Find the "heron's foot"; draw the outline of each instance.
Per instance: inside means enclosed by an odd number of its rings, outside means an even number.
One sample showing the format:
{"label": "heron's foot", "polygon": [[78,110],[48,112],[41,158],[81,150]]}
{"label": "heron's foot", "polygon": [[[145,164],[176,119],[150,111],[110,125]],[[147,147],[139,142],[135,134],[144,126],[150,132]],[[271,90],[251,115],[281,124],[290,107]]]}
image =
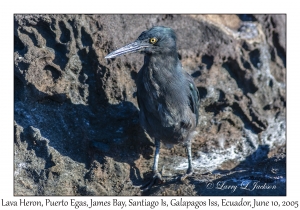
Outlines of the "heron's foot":
{"label": "heron's foot", "polygon": [[181,177],[181,181],[183,181],[188,177],[192,176],[192,175],[194,172],[194,170],[189,168],[186,173],[186,174]]}
{"label": "heron's foot", "polygon": [[158,181],[159,184],[163,183],[164,181],[162,178],[161,174],[158,172],[156,172],[152,178],[152,180],[145,185],[144,185],[140,188],[142,192],[143,191],[144,192],[150,190],[154,184]]}

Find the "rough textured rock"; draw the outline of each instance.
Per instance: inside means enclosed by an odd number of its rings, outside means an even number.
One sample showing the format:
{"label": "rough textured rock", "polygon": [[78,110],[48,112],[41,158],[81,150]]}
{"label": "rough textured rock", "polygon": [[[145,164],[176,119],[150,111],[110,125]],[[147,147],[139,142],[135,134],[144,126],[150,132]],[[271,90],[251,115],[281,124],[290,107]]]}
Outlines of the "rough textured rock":
{"label": "rough textured rock", "polygon": [[[14,165],[15,195],[269,195],[286,195],[286,189],[286,58],[286,16],[282,15],[31,15],[14,15],[14,111],[15,149]],[[176,146],[172,149],[162,148],[159,165],[166,182],[156,186],[148,192],[141,193],[138,186],[147,182],[151,175],[154,145],[152,141],[139,126],[135,81],[138,71],[143,63],[143,55],[136,54],[126,55],[113,60],[103,59],[106,54],[136,39],[141,32],[155,25],[164,25],[174,29],[178,37],[178,53],[184,67],[194,78],[199,90],[201,99],[199,133],[195,139],[192,148],[195,170],[195,174],[184,183],[176,179],[187,169],[187,161],[184,148]],[[223,183],[239,186],[255,182],[275,186],[276,190],[221,190],[216,187]]]}

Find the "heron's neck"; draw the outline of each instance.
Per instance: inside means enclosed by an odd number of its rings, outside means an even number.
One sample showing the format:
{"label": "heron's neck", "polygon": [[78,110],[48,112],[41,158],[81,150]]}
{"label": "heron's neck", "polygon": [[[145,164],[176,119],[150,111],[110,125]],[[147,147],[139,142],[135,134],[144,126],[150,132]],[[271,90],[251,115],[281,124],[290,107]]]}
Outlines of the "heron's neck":
{"label": "heron's neck", "polygon": [[144,64],[150,68],[154,71],[159,71],[159,72],[163,71],[167,71],[171,72],[175,74],[178,73],[182,73],[180,72],[176,72],[181,69],[177,67],[181,66],[181,64],[179,60],[177,52],[172,54],[160,54],[146,55],[144,59]]}
{"label": "heron's neck", "polygon": [[[176,53],[176,56],[163,56],[157,55],[145,56],[145,62],[141,72],[140,73],[139,82],[147,88],[152,92],[156,99],[160,98],[164,100],[169,104],[173,104],[174,106],[178,105],[177,109],[182,110],[183,106],[180,106],[180,103],[188,103],[188,96],[189,86],[186,85],[186,79],[180,62]],[[178,94],[182,92],[184,94]],[[164,104],[166,102],[161,102]]]}

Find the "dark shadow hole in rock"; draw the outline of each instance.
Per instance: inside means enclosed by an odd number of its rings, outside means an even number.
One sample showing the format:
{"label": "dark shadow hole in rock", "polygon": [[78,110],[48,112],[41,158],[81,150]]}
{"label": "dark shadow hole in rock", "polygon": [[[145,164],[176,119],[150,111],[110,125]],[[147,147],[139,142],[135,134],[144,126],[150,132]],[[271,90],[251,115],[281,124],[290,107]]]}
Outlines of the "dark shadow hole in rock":
{"label": "dark shadow hole in rock", "polygon": [[125,100],[126,102],[127,98],[127,94],[125,90],[123,90],[122,93],[123,100]]}
{"label": "dark shadow hole in rock", "polygon": [[199,93],[200,99],[204,99],[206,97],[207,93],[207,89],[203,87],[197,87]]}
{"label": "dark shadow hole in rock", "polygon": [[205,106],[205,110],[206,112],[210,112],[214,113],[214,117],[215,116],[223,110],[228,106],[227,104],[223,103],[217,104],[219,103],[215,103],[211,104],[206,107]]}
{"label": "dark shadow hole in rock", "polygon": [[91,46],[92,46],[93,42],[92,38],[91,38],[90,34],[88,34],[85,30],[83,26],[81,29],[81,37],[82,43],[84,47]]}
{"label": "dark shadow hole in rock", "polygon": [[62,21],[59,22],[59,27],[61,31],[60,41],[63,43],[65,43],[69,42],[71,37],[69,29],[67,29],[65,23]]}
{"label": "dark shadow hole in rock", "polygon": [[218,101],[223,101],[225,99],[225,95],[224,91],[220,90],[219,91],[219,97]]}
{"label": "dark shadow hole in rock", "polygon": [[137,97],[137,92],[135,92],[137,91],[133,92],[132,97],[135,98]]}
{"label": "dark shadow hole in rock", "polygon": [[227,118],[226,120],[230,125],[235,126],[237,125],[231,120],[233,119]]}
{"label": "dark shadow hole in rock", "polygon": [[247,61],[246,60],[243,64],[244,68],[248,69],[252,69],[250,63]]}
{"label": "dark shadow hole in rock", "polygon": [[83,74],[80,74],[78,78],[79,82],[83,84],[84,84],[87,79]]}
{"label": "dark shadow hole in rock", "polygon": [[240,97],[234,94],[234,98],[236,101],[240,101],[242,99]]}
{"label": "dark shadow hole in rock", "polygon": [[[25,49],[25,46],[22,42],[18,36],[14,36],[14,52],[18,51],[21,52]],[[22,54],[24,54],[23,52]]]}
{"label": "dark shadow hole in rock", "polygon": [[237,115],[242,121],[243,122],[246,129],[250,130],[254,133],[257,134],[261,132],[262,130],[262,129],[251,122],[246,115],[239,105],[238,103],[234,102],[232,106],[233,112],[233,114]]}
{"label": "dark shadow hole in rock", "polygon": [[280,99],[283,103],[284,107],[286,107],[286,102],[285,98],[281,96]]}
{"label": "dark shadow hole in rock", "polygon": [[238,14],[237,16],[241,19],[239,20],[246,21],[257,21],[257,19],[251,14]]}
{"label": "dark shadow hole in rock", "polygon": [[253,78],[249,78],[251,79],[245,79],[245,81],[244,81],[246,84],[246,89],[247,89],[249,93],[253,93],[254,94],[258,89],[259,88],[255,86],[253,80]]}
{"label": "dark shadow hole in rock", "polygon": [[30,65],[29,63],[26,63],[22,61],[18,63],[18,65],[19,69],[24,71],[25,69],[25,71],[28,70],[28,69]]}
{"label": "dark shadow hole in rock", "polygon": [[209,70],[213,64],[214,58],[214,56],[205,55],[203,56],[202,57],[202,63],[206,64],[206,68]]}
{"label": "dark shadow hole in rock", "polygon": [[96,23],[98,30],[99,31],[103,30],[103,27],[99,21],[96,22]]}
{"label": "dark shadow hole in rock", "polygon": [[248,61],[244,60],[243,63],[244,68],[248,69],[252,69],[250,63]]}
{"label": "dark shadow hole in rock", "polygon": [[182,58],[181,54],[179,52],[178,55],[179,60],[183,59]]}
{"label": "dark shadow hole in rock", "polygon": [[199,77],[200,75],[201,77],[201,71],[196,71],[192,73],[191,76],[195,78]]}
{"label": "dark shadow hole in rock", "polygon": [[222,67],[227,70],[229,74],[236,82],[239,88],[243,91],[244,95],[248,94],[246,93],[250,93],[254,94],[258,89],[254,84],[252,80],[253,79],[246,79],[245,76],[245,71],[241,69],[237,61],[235,60],[229,60],[229,61],[223,64]]}
{"label": "dark shadow hole in rock", "polygon": [[273,40],[274,46],[275,46],[277,51],[277,55],[279,56],[282,61],[285,68],[286,68],[286,53],[285,49],[281,46],[279,41],[279,37],[278,33],[274,32],[273,33]]}
{"label": "dark shadow hole in rock", "polygon": [[217,128],[217,132],[220,132],[222,124],[220,124],[222,123],[218,124]]}
{"label": "dark shadow hole in rock", "polygon": [[259,49],[256,49],[252,51],[249,53],[251,63],[252,63],[255,68],[260,69],[261,62],[260,59],[260,53]]}
{"label": "dark shadow hole in rock", "polygon": [[45,164],[45,169],[48,169],[54,166],[55,166],[55,164],[52,160],[52,154],[50,154],[50,156],[47,160]]}
{"label": "dark shadow hole in rock", "polygon": [[269,82],[269,87],[273,88],[273,80],[271,78]]}
{"label": "dark shadow hole in rock", "polygon": [[58,43],[54,45],[55,55],[55,57],[53,61],[54,63],[60,66],[61,70],[64,70],[66,66],[69,59],[68,59],[67,55],[68,51],[66,46],[63,44]]}
{"label": "dark shadow hole in rock", "polygon": [[[240,71],[240,69],[238,65],[239,64],[235,64],[234,60],[233,62],[229,61],[231,62],[227,62],[222,65],[223,68],[227,70],[230,75],[237,83],[239,87],[240,88],[241,88],[239,82],[238,74],[235,72]],[[235,71],[234,71],[231,69],[235,69],[236,65],[237,67],[238,69]]]}
{"label": "dark shadow hole in rock", "polygon": [[78,87],[79,92],[80,96],[84,99],[84,91],[85,89],[81,87]]}
{"label": "dark shadow hole in rock", "polygon": [[270,53],[271,57],[271,59],[272,61],[276,62],[276,57],[274,48],[273,48]]}
{"label": "dark shadow hole in rock", "polygon": [[263,109],[264,110],[271,110],[271,105],[267,104],[269,105],[264,106]]}
{"label": "dark shadow hole in rock", "polygon": [[130,74],[132,79],[135,81],[137,77],[138,73],[134,71],[131,71]]}
{"label": "dark shadow hole in rock", "polygon": [[133,69],[132,65],[129,63],[127,62],[123,65],[129,70]]}
{"label": "dark shadow hole in rock", "polygon": [[50,71],[52,76],[54,80],[57,80],[60,76],[61,78],[61,72],[52,66],[48,65],[47,64],[44,68],[44,70],[49,71]]}
{"label": "dark shadow hole in rock", "polygon": [[31,168],[30,169],[26,169],[26,171],[30,177],[32,177],[35,184],[39,183],[40,178],[41,178],[39,174],[38,175],[37,171]]}
{"label": "dark shadow hole in rock", "polygon": [[242,45],[243,49],[247,50],[245,51],[250,51],[250,46],[249,45],[245,40]]}

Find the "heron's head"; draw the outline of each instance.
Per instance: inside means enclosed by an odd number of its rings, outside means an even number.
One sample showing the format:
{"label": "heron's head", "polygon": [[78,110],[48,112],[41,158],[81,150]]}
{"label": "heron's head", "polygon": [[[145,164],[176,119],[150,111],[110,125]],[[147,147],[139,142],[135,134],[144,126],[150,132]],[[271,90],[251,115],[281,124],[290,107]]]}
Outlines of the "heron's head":
{"label": "heron's head", "polygon": [[177,53],[176,50],[176,36],[174,31],[170,28],[165,27],[161,26],[157,26],[150,29],[141,33],[141,34],[137,39],[137,40],[119,49],[112,52],[105,57],[106,58],[113,58],[119,56],[123,54],[135,52],[141,52],[147,54],[153,55],[154,54],[164,54],[164,55],[172,53]]}

